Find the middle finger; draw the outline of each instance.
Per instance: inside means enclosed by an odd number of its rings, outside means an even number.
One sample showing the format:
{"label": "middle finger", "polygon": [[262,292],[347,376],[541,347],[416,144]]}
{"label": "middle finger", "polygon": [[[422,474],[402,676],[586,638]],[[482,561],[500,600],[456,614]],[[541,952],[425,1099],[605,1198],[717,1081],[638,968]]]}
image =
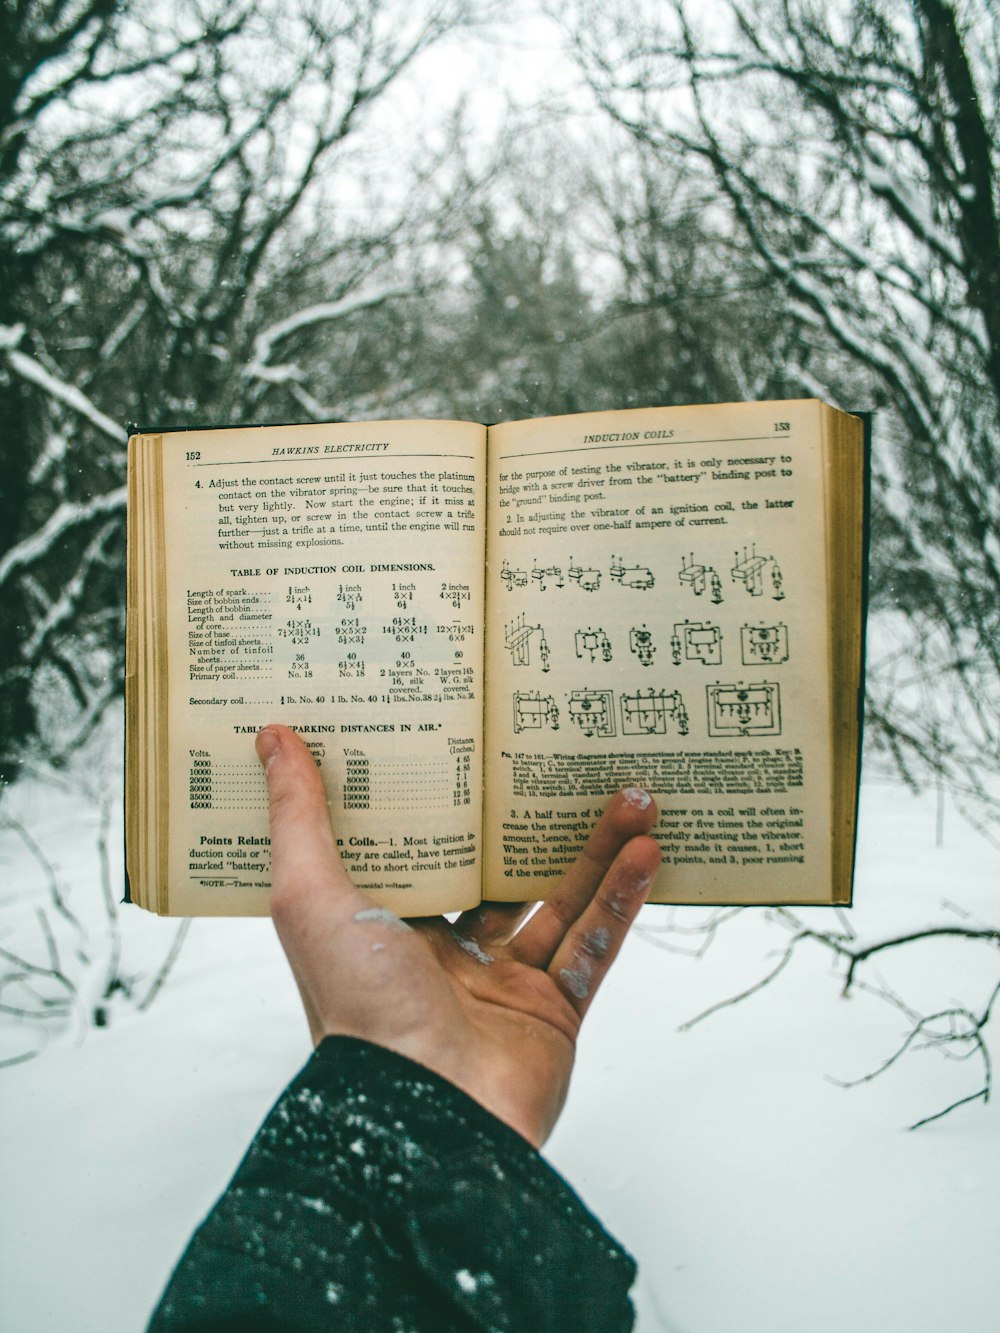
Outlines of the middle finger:
{"label": "middle finger", "polygon": [[657,818],[656,806],[647,792],[637,788],[628,788],[614,796],[592,832],[583,850],[560,882],[554,894],[543,904],[511,942],[510,953],[518,960],[534,967],[547,967],[568,930],[589,904],[618,853],[631,838],[650,831]]}

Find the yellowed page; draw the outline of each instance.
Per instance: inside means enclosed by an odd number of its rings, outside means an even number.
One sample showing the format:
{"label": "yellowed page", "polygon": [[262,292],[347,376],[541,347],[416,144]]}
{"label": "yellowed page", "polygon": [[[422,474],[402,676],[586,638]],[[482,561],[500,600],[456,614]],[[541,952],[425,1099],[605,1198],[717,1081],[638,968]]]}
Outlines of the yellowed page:
{"label": "yellowed page", "polygon": [[612,791],[627,784],[653,791],[662,811],[657,831],[665,862],[652,899],[695,903],[829,900],[831,860],[829,662],[821,405],[806,401],[613,412],[516,423],[490,429],[487,609],[487,763],[489,776],[484,897],[518,899],[544,896]]}
{"label": "yellowed page", "polygon": [[269,877],[265,784],[254,753],[254,733],[277,720],[298,728],[309,742],[324,776],[341,852],[358,885],[401,914],[423,914],[472,905],[480,898],[484,429],[475,424],[427,421],[253,428],[167,435],[162,448],[167,567],[169,718],[168,908],[172,914],[254,914],[266,912]]}

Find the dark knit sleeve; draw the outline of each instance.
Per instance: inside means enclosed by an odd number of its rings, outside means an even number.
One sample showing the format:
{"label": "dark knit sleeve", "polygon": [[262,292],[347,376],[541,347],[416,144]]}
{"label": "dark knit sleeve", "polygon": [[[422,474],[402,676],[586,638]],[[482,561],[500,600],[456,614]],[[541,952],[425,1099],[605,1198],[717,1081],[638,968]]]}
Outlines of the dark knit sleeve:
{"label": "dark knit sleeve", "polygon": [[579,1327],[594,1333],[631,1329],[634,1316],[628,1295],[636,1266],[567,1185],[522,1137],[445,1079],[393,1052],[353,1038],[326,1038],[269,1114],[228,1188],[186,1250],[152,1319],[150,1333],[208,1330],[349,1330],[433,1333],[478,1329],[541,1333]]}

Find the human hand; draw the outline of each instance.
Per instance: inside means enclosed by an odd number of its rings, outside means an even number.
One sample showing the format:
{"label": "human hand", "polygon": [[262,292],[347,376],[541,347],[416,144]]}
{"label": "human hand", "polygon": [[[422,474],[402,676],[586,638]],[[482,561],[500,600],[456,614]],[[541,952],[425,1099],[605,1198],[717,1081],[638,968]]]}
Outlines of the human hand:
{"label": "human hand", "polygon": [[562,878],[556,891],[525,923],[531,904],[486,904],[462,914],[453,925],[441,917],[407,923],[377,907],[353,884],[338,854],[321,776],[304,742],[286,726],[273,725],[259,733],[256,749],[267,773],[272,863],[271,914],[301,994],[314,1043],[331,1034],[351,1035],[394,1050],[443,1075],[538,1147],[552,1130],[566,1097],[580,1024],[662,862],[659,847],[648,834],[657,816],[648,794],[631,789],[614,797],[595,827],[580,857]]}

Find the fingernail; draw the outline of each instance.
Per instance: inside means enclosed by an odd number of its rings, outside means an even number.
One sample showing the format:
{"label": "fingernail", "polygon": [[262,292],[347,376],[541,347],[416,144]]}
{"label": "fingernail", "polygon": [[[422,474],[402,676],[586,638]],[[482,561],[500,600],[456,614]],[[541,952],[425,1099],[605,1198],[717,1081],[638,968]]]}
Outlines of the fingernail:
{"label": "fingernail", "polygon": [[642,789],[636,788],[628,788],[623,790],[622,794],[624,799],[631,805],[637,809],[644,810],[648,808],[652,802],[652,798],[649,793]]}
{"label": "fingernail", "polygon": [[271,762],[280,748],[280,740],[276,731],[268,727],[258,733],[255,744],[257,755],[266,772]]}

